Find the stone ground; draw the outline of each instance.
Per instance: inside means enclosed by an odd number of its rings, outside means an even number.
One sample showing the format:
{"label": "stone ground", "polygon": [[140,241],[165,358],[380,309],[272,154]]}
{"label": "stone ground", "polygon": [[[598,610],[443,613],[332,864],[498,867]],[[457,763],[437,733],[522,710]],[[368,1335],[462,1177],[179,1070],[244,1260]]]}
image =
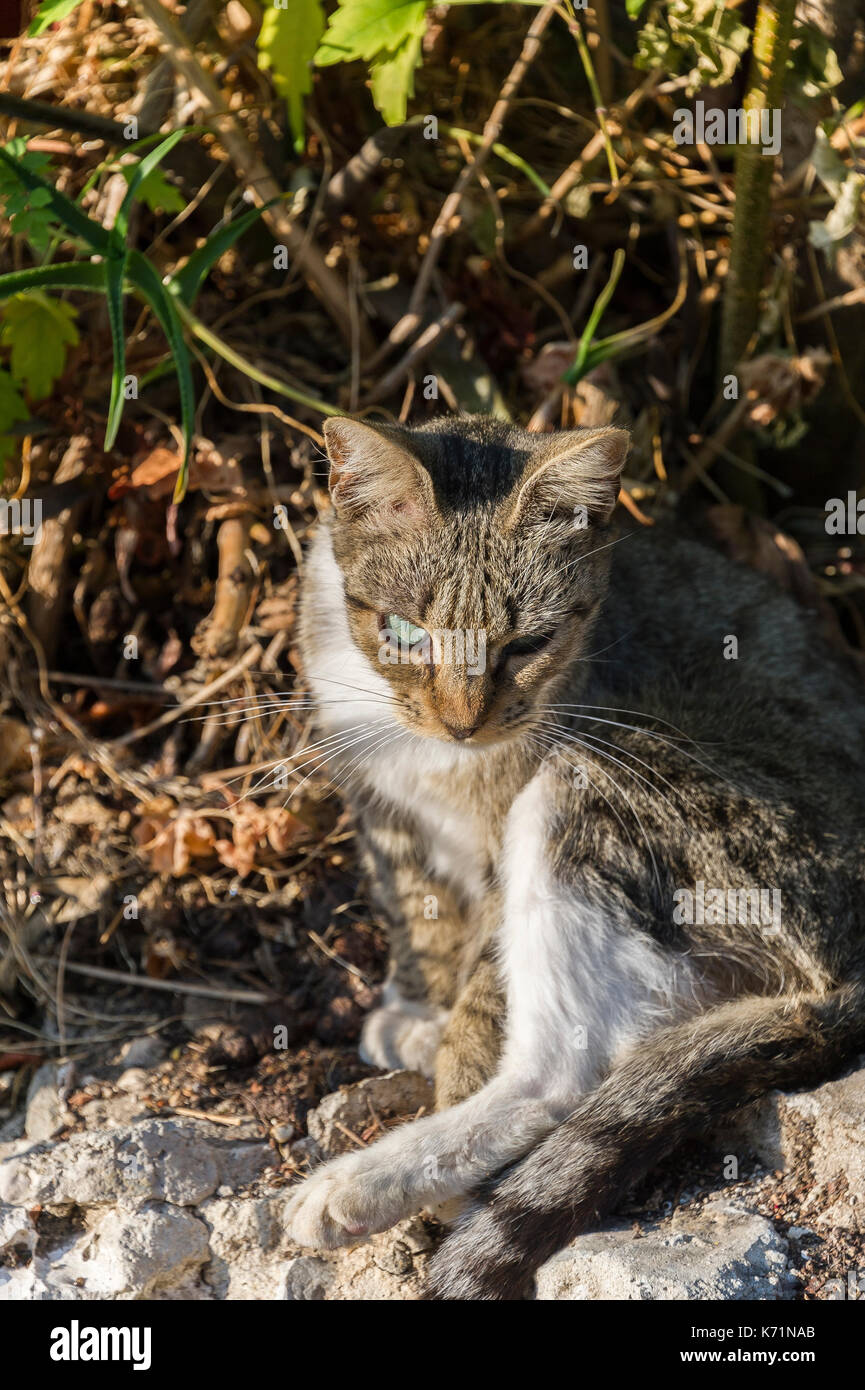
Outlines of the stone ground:
{"label": "stone ground", "polygon": [[[85,1063],[42,1066],[34,1075],[24,1102],[0,1128],[0,1299],[413,1300],[421,1295],[425,1264],[443,1232],[432,1218],[416,1217],[350,1250],[323,1254],[299,1250],[286,1239],[283,1210],[294,1182],[319,1158],[344,1151],[431,1105],[430,1086],[414,1072],[369,1076],[329,1094],[307,1114],[305,1137],[291,1123],[269,1124],[226,1103],[207,1113],[185,1104],[177,1086],[177,1060],[156,1037],[141,1037],[89,1069]],[[652,1175],[603,1228],[580,1237],[546,1264],[536,1277],[536,1299],[757,1300],[865,1297],[865,1066],[813,1091],[769,1096],[714,1135],[690,1146]],[[232,1037],[204,1032],[201,1046],[228,1048]]]}

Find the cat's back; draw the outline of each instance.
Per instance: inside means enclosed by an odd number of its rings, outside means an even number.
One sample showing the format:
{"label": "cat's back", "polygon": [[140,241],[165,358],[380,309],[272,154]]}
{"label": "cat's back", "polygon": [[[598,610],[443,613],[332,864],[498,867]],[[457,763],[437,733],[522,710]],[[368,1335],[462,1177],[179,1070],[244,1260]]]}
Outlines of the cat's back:
{"label": "cat's back", "polygon": [[668,689],[672,700],[693,691],[711,718],[715,710],[723,710],[725,719],[739,707],[749,708],[755,719],[772,710],[803,721],[800,735],[804,743],[833,733],[865,754],[865,686],[850,657],[825,637],[819,612],[795,601],[773,580],[672,527],[658,526],[625,533],[612,546],[609,594],[591,644],[592,685],[625,691]]}

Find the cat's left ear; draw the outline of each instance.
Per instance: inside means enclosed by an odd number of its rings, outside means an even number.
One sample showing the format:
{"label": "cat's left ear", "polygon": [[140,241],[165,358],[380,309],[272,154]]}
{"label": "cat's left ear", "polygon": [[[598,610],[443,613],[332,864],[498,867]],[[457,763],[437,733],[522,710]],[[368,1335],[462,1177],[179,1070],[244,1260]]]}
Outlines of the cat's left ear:
{"label": "cat's left ear", "polygon": [[509,520],[511,525],[573,520],[577,530],[590,523],[603,524],[611,516],[619,494],[621,476],[629,446],[629,433],[623,429],[605,427],[596,429],[578,429],[552,435],[530,463],[518,489]]}

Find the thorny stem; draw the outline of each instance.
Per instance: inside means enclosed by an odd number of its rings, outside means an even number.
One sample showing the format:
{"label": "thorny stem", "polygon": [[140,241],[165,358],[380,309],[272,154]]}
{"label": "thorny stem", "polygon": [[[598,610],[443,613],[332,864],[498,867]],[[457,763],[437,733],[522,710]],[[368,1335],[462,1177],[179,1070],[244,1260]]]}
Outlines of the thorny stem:
{"label": "thorny stem", "polygon": [[[721,369],[724,374],[733,372],[744,354],[757,326],[759,301],[768,243],[774,160],[762,154],[759,142],[748,126],[749,139],[738,145],[735,162],[735,185],[736,199],[729,271],[725,287],[721,334]],[[793,29],[796,0],[761,0],[754,29],[748,91],[744,103],[745,113],[759,113],[752,118],[755,128],[761,111],[779,109],[782,102],[787,63]]]}

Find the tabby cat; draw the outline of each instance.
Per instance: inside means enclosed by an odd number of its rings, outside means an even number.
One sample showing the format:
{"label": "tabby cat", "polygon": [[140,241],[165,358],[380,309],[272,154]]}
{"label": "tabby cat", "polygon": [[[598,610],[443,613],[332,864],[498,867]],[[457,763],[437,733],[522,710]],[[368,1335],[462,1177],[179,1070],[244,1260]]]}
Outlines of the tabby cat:
{"label": "tabby cat", "polygon": [[865,702],[858,676],[822,638],[817,620],[763,576],[662,525],[614,532],[611,522],[629,439],[615,427],[537,436],[487,418],[440,419],[416,429],[338,419],[325,426],[333,512],[318,528],[305,571],[300,641],[330,766],[352,805],[378,907],[390,925],[393,955],[384,1000],[364,1026],[363,1053],[373,1063],[434,1071],[438,1110],[320,1168],[299,1187],[290,1205],[290,1234],[304,1247],[332,1247],[387,1228],[407,1214],[471,1198],[432,1263],[433,1297],[512,1300],[529,1295],[536,1266],[592,1222],[686,1135],[768,1089],[822,1080],[865,1044],[865,916],[860,873],[865,847]]}

